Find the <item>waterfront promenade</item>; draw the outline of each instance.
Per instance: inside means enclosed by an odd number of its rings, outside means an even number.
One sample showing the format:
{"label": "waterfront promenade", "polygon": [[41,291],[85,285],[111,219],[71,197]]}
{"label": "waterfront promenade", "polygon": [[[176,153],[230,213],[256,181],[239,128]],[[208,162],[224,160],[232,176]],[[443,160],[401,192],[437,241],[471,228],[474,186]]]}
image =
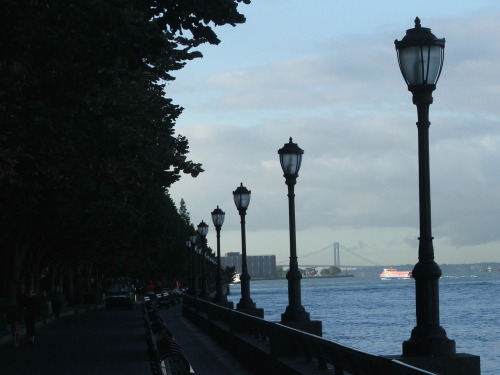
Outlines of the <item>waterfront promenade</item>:
{"label": "waterfront promenade", "polygon": [[[426,371],[401,362],[401,358],[391,358],[368,354],[281,324],[271,322],[197,298],[184,295],[183,302],[159,311],[160,319],[156,317],[155,322],[163,322],[176,342],[175,354],[179,345],[190,366],[191,374],[206,375],[329,374],[334,372],[339,374],[376,375],[383,374],[390,375],[479,374],[479,371],[469,371],[468,368],[479,368],[479,358],[459,354],[456,358],[442,358],[433,364],[425,359],[422,365],[432,365],[441,369],[435,372]],[[35,345],[29,346],[24,334],[19,347],[13,347],[9,336],[0,336],[0,375],[51,374],[99,375],[104,374],[142,375],[159,374],[157,366],[152,366],[150,351],[151,335],[146,334],[145,316],[141,305],[135,305],[133,309],[115,309],[110,311],[97,307],[85,308],[76,313],[67,313],[57,322],[51,319],[45,324],[39,323]],[[155,327],[158,348],[159,353],[160,343],[165,343]],[[462,364],[460,371],[456,369],[458,361]],[[148,323],[148,333],[153,325]],[[166,347],[161,345],[163,354]]]}
{"label": "waterfront promenade", "polygon": [[[20,346],[16,348],[12,345],[10,335],[0,336],[0,375],[35,375],[39,374],[76,375],[99,375],[103,374],[124,375],[151,375],[152,371],[148,352],[141,308],[137,304],[133,310],[123,309],[115,309],[108,311],[102,308],[80,308],[78,313],[67,313],[57,322],[50,318],[45,325],[41,321],[37,328],[36,342],[34,346],[28,346],[27,339],[23,334]],[[195,374],[200,375],[250,375],[254,374],[200,331],[183,316],[181,305],[160,311],[163,318],[187,357]]]}

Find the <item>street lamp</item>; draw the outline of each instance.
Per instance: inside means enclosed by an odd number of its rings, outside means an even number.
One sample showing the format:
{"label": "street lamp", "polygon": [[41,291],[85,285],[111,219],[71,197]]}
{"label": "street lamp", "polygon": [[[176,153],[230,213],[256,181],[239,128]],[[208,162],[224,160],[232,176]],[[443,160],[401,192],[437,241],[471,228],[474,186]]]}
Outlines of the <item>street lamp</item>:
{"label": "street lamp", "polygon": [[191,281],[192,281],[191,277],[193,269],[193,259],[191,255],[191,244],[189,236],[186,239],[185,243],[187,251],[188,259],[188,290],[190,294],[192,290],[192,286]]}
{"label": "street lamp", "polygon": [[403,356],[430,356],[455,354],[455,341],[447,338],[445,330],[440,326],[439,309],[439,289],[438,280],[442,274],[440,268],[434,260],[433,240],[431,226],[430,174],[429,159],[429,106],[433,102],[432,93],[435,89],[443,66],[445,39],[438,39],[432,34],[430,29],[421,27],[418,16],[415,20],[415,28],[407,30],[406,35],[401,41],[396,40],[395,44],[399,65],[404,79],[413,95],[413,103],[417,108],[418,120],[416,124],[418,129],[419,196],[420,231],[418,257],[418,261],[412,272],[416,287],[416,313],[417,323],[411,334],[411,338],[403,343]]}
{"label": "street lamp", "polygon": [[195,259],[196,259],[195,263],[196,267],[195,266],[196,271],[195,278],[195,296],[199,297],[201,292],[202,276],[202,269],[203,265],[202,256],[202,251],[201,247],[197,244],[196,243],[194,248],[195,252]]}
{"label": "street lamp", "polygon": [[196,244],[197,236],[193,229],[193,233],[189,236],[190,245],[191,243],[190,250],[191,267],[190,280],[190,294],[193,295],[197,296],[198,292],[197,278],[196,276],[197,272],[196,257]]}
{"label": "street lamp", "polygon": [[206,243],[206,236],[208,232],[208,225],[202,220],[198,227],[198,234],[200,235],[202,244],[202,252],[201,263],[202,261],[201,287],[200,298],[207,298],[209,294],[208,292],[207,285],[205,265]]}
{"label": "street lamp", "polygon": [[251,278],[248,272],[246,253],[245,217],[247,208],[250,202],[251,192],[241,183],[233,193],[233,199],[240,216],[241,220],[242,257],[242,272],[240,277],[241,283],[241,297],[240,301],[237,305],[237,310],[248,310],[255,309],[256,305],[250,297],[250,280]]}
{"label": "street lamp", "polygon": [[214,225],[216,230],[217,242],[217,259],[216,282],[216,294],[214,300],[216,302],[222,303],[226,303],[227,299],[223,291],[223,285],[221,271],[221,265],[220,242],[220,233],[225,217],[225,213],[218,207],[211,213],[212,219]]}
{"label": "street lamp", "polygon": [[296,236],[294,194],[294,188],[302,160],[302,156],[304,152],[297,144],[292,142],[291,136],[289,142],[282,148],[278,150],[281,165],[288,188],[289,212],[290,259],[289,271],[286,276],[288,283],[288,294],[289,304],[281,317],[282,322],[293,322],[310,321],[310,316],[301,303],[301,290],[300,281],[302,276],[299,270],[298,265],[296,246]]}

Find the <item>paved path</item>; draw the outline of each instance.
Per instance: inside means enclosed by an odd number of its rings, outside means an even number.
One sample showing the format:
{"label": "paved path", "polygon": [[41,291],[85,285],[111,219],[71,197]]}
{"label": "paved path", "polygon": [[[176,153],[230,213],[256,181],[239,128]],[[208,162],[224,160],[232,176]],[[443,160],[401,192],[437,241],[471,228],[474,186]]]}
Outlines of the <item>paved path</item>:
{"label": "paved path", "polygon": [[[26,335],[22,337],[20,346],[15,348],[5,336],[0,345],[0,375],[151,375],[151,371],[141,309],[137,304],[133,310],[123,309],[115,309],[108,311],[104,309],[95,309],[65,316],[58,322],[51,321],[46,325],[38,326],[35,346],[28,346]],[[169,329],[187,357],[196,375],[255,375],[182,316],[181,304],[160,312]]]}
{"label": "paved path", "polygon": [[170,331],[188,359],[196,375],[255,375],[256,373],[247,368],[235,357],[226,351],[208,336],[182,316],[182,306],[178,305],[169,309],[161,310],[161,315]]}
{"label": "paved path", "polygon": [[19,347],[15,348],[10,341],[0,346],[0,375],[35,375],[39,374],[62,375],[102,375],[106,374],[123,375],[151,375],[151,367],[148,356],[141,310],[136,306],[135,310],[121,309],[116,309],[109,311],[102,309],[90,310],[62,317],[60,321],[37,327],[35,346],[28,345],[26,336],[23,336]]}

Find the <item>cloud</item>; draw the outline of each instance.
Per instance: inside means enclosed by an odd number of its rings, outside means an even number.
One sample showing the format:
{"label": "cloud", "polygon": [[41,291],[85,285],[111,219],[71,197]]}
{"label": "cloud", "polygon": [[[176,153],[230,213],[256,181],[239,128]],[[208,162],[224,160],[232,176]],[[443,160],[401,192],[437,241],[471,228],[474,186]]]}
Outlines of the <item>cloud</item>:
{"label": "cloud", "polygon": [[[405,34],[384,26],[370,34],[342,35],[321,41],[314,53],[210,76],[192,95],[196,97],[180,122],[180,132],[190,140],[191,159],[203,163],[206,172],[195,180],[183,179],[172,188],[174,197],[184,197],[191,212],[206,218],[218,203],[226,213],[225,231],[238,233],[239,220],[232,198],[232,191],[242,182],[253,192],[247,218],[251,232],[287,231],[288,226],[287,192],[276,152],[291,137],[306,151],[295,191],[297,227],[311,242],[314,230],[325,235],[325,227],[338,234],[342,230],[359,237],[351,243],[365,243],[367,248],[381,248],[393,257],[398,248],[408,248],[408,241],[414,246],[418,231],[418,176],[416,111],[397,66],[393,40]],[[500,89],[500,25],[498,21],[500,12],[477,13],[465,18],[443,18],[431,20],[438,25],[433,32],[439,37],[446,36],[445,64],[430,110],[430,148],[432,201],[434,234],[447,254],[453,258],[452,248],[475,248],[500,241],[500,201],[498,191],[500,184],[500,112],[498,108]],[[371,240],[377,232],[385,233],[385,239]],[[286,238],[277,247],[287,250]],[[489,246],[486,254],[494,254]]]}

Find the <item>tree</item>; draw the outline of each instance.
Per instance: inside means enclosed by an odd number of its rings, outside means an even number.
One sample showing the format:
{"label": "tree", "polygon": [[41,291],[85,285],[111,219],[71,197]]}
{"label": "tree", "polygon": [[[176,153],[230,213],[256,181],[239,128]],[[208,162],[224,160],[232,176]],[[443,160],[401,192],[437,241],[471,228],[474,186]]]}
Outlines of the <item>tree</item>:
{"label": "tree", "polygon": [[335,276],[341,274],[341,270],[337,267],[335,266],[331,266],[327,268],[323,268],[320,272],[320,275],[323,276]]}
{"label": "tree", "polygon": [[[93,0],[0,0],[0,208],[0,238],[2,249],[0,295],[12,301],[23,283],[40,281],[41,269],[59,270],[59,277],[82,264],[99,263],[102,272],[140,271],[152,266],[151,259],[170,258],[173,269],[181,259],[174,247],[184,243],[187,230],[166,191],[185,173],[195,177],[203,171],[201,164],[188,160],[189,144],[185,137],[174,134],[174,124],[183,109],[164,96],[165,83],[174,78],[171,73],[202,54],[192,49],[203,43],[217,44],[219,40],[210,25],[239,24],[245,19],[236,9],[241,0],[188,1],[160,0],[155,1]],[[149,258],[139,266],[136,261],[138,255]]]}
{"label": "tree", "polygon": [[228,284],[230,284],[234,282],[237,275],[235,269],[236,271],[236,267],[234,266],[231,267],[227,266],[221,270],[223,283]]}
{"label": "tree", "polygon": [[278,278],[282,278],[286,277],[287,271],[285,271],[283,266],[277,266],[276,271],[276,273]]}
{"label": "tree", "polygon": [[190,219],[190,215],[187,209],[185,201],[183,198],[181,198],[179,210],[179,214],[182,219],[186,225],[190,226],[191,224]]}

